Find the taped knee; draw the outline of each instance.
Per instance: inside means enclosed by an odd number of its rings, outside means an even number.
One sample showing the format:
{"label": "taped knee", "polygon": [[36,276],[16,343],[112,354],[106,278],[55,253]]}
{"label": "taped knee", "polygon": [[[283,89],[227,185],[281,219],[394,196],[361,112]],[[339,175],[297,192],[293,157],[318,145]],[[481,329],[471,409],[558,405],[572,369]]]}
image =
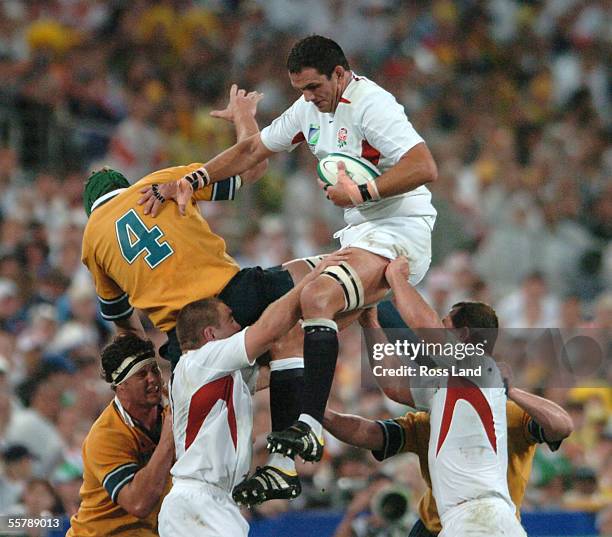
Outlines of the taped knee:
{"label": "taped knee", "polygon": [[347,262],[343,261],[339,265],[326,268],[322,274],[335,280],[343,290],[345,302],[345,308],[341,311],[351,311],[363,307],[365,300],[365,294],[361,280],[356,271]]}

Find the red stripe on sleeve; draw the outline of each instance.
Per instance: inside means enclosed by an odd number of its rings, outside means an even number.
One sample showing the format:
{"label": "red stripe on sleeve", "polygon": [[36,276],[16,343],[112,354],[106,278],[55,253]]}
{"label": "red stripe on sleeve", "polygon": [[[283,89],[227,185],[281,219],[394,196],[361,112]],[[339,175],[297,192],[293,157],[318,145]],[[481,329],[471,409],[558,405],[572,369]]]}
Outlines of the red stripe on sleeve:
{"label": "red stripe on sleeve", "polygon": [[372,163],[374,166],[378,165],[381,154],[377,149],[370,145],[368,141],[364,139],[362,142],[362,152],[361,156]]}
{"label": "red stripe on sleeve", "polygon": [[305,141],[305,137],[303,133],[301,132],[300,132],[294,136],[291,142],[293,144],[297,144],[301,143]]}

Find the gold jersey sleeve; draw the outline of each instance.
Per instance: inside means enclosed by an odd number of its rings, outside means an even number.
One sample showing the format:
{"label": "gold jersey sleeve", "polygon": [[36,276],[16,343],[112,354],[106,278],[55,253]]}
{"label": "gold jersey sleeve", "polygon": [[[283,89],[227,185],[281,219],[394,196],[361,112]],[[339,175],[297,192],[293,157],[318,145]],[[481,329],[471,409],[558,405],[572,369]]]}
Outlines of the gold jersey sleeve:
{"label": "gold jersey sleeve", "polygon": [[[128,426],[123,420],[112,402],[104,411],[92,427],[84,442],[82,451],[84,471],[83,476],[83,484],[80,491],[81,501],[78,512],[72,517],[67,537],[88,537],[114,535],[121,536],[148,537],[157,535],[157,517],[161,504],[161,499],[151,514],[144,519],[140,519],[126,512],[117,502],[117,498],[122,488],[128,484],[139,470],[147,464],[156,446],[149,436],[137,427]],[[167,482],[165,494],[169,491],[171,484],[170,475],[159,477]]]}
{"label": "gold jersey sleeve", "polygon": [[529,433],[529,424],[532,418],[514,402],[508,400],[507,407],[508,439],[508,485],[511,498],[517,508],[517,516],[520,520],[520,507],[523,501],[531,470],[536,448],[537,440]]}
{"label": "gold jersey sleeve", "polygon": [[[508,467],[507,476],[510,495],[517,508],[517,518],[520,518],[520,506],[523,500],[532,465],[536,447],[536,441],[529,432],[530,416],[513,402],[508,401],[506,406],[508,430]],[[430,429],[429,415],[424,412],[412,412],[394,420],[399,423],[404,431],[403,452],[411,452],[418,455],[422,476],[428,485],[428,489],[419,502],[418,510],[420,518],[428,530],[433,533],[439,533],[441,529],[441,523],[432,491],[428,463],[428,452]]]}
{"label": "gold jersey sleeve", "polygon": [[428,463],[428,454],[430,431],[430,423],[429,414],[425,412],[411,412],[395,420],[401,425],[404,430],[405,441],[402,451],[414,453],[418,456],[421,474],[427,485],[427,490],[420,500],[418,506],[419,517],[427,529],[433,533],[439,533],[441,530],[441,523],[439,517],[436,503],[433,495]]}
{"label": "gold jersey sleeve", "polygon": [[104,318],[110,321],[129,317],[132,307],[144,310],[158,329],[168,331],[174,327],[177,313],[187,303],[218,294],[239,270],[237,263],[227,254],[224,240],[212,231],[197,206],[197,201],[213,199],[213,195],[219,196],[219,189],[229,190],[231,181],[216,183],[196,192],[186,210],[186,216],[181,216],[175,202],[166,202],[156,218],[144,214],[143,207],[138,205],[142,189],[152,184],[173,181],[200,167],[200,162],[186,166],[178,166],[157,171],[147,176],[94,209],[85,228],[82,247],[82,261],[92,274]]}

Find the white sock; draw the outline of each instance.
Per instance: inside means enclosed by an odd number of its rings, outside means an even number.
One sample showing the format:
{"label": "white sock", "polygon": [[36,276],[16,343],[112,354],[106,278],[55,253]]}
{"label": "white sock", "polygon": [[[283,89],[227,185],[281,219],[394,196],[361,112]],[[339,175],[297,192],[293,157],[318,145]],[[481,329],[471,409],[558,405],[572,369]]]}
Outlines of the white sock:
{"label": "white sock", "polygon": [[295,464],[294,460],[287,456],[278,453],[274,453],[269,456],[267,464],[268,466],[272,466],[287,473],[292,474],[296,474]]}
{"label": "white sock", "polygon": [[308,414],[301,414],[298,419],[298,420],[303,422],[309,425],[319,439],[323,437],[323,427],[321,423]]}

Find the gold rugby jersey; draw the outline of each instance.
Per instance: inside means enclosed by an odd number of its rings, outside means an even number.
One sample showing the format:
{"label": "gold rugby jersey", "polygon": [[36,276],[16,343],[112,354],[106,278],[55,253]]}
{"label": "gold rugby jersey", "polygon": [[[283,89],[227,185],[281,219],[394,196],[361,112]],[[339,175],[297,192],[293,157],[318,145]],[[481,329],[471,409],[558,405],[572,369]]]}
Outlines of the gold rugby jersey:
{"label": "gold rugby jersey", "polygon": [[[385,443],[383,450],[373,453],[379,461],[401,452],[410,452],[418,455],[421,473],[427,485],[428,489],[419,502],[419,516],[427,529],[434,534],[441,532],[441,523],[432,491],[428,463],[428,452],[430,432],[430,421],[428,412],[409,412],[403,417],[377,422],[383,428]],[[537,444],[545,442],[541,427],[522,409],[512,401],[507,401],[508,445],[508,465],[507,476],[510,495],[517,509],[516,517],[520,519],[520,510],[529,478]],[[549,443],[550,449],[557,449],[561,443]]]}
{"label": "gold rugby jersey", "polygon": [[198,190],[186,208],[186,215],[181,217],[176,203],[165,203],[156,218],[144,214],[143,207],[137,204],[143,187],[156,183],[173,182],[203,165],[198,163],[187,165],[162,169],[146,176],[128,188],[115,191],[116,195],[93,210],[84,231],[82,247],[82,261],[92,274],[100,303],[102,315],[108,321],[127,319],[135,308],[145,311],[157,328],[167,331],[174,327],[176,315],[184,305],[196,300],[211,297],[219,293],[239,270],[237,263],[227,254],[224,240],[213,232],[201,214],[196,201],[232,199],[239,182],[233,177]]}
{"label": "gold rugby jersey", "polygon": [[149,537],[157,536],[157,519],[162,500],[172,487],[170,474],[158,478],[166,481],[166,488],[154,510],[145,519],[140,519],[126,512],[116,501],[122,487],[129,483],[137,472],[147,464],[158,444],[161,424],[155,438],[131,418],[115,398],[106,408],[95,422],[84,441],[82,450],[83,466],[83,483],[80,490],[81,502],[78,512],[71,518],[71,526],[65,537],[106,537],[110,536]]}

